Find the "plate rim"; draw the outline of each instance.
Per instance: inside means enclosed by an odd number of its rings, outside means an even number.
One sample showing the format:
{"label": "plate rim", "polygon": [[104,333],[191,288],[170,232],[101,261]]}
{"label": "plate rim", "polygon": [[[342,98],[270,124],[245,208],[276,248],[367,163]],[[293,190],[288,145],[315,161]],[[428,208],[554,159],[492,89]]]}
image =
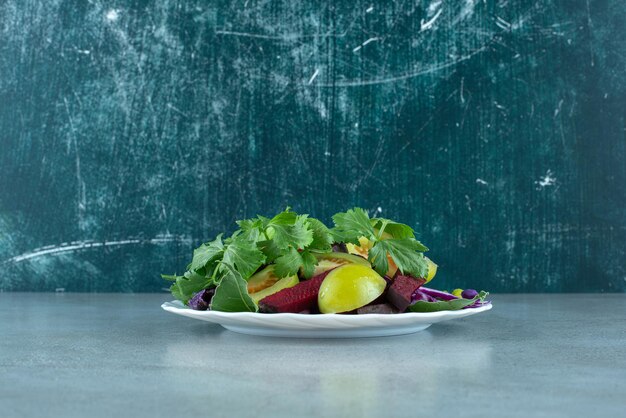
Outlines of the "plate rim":
{"label": "plate rim", "polygon": [[345,321],[352,322],[365,322],[369,320],[383,319],[394,321],[390,318],[425,319],[438,319],[448,317],[467,316],[468,313],[475,314],[491,310],[494,307],[492,303],[476,308],[455,310],[453,311],[448,310],[431,312],[410,312],[395,314],[382,314],[372,313],[356,315],[350,315],[331,313],[333,314],[315,314],[317,315],[294,313],[277,313],[241,312],[232,312],[214,311],[208,310],[204,311],[194,310],[184,305],[179,300],[162,303],[161,308],[166,311],[186,316],[192,315],[199,318],[247,319],[264,318],[271,322],[283,319],[297,319],[301,320],[307,318],[317,321],[327,318],[331,321],[336,318],[340,318]]}

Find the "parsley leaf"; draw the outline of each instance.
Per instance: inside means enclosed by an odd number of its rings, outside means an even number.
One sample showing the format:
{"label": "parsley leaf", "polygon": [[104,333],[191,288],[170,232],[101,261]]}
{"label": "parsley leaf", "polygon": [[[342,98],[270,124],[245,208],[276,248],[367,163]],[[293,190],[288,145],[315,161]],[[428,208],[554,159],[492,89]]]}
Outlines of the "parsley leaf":
{"label": "parsley leaf", "polygon": [[274,272],[277,277],[281,278],[293,275],[297,273],[303,263],[302,257],[298,251],[295,248],[291,247],[286,252],[275,260],[275,265]]}
{"label": "parsley leaf", "polygon": [[395,222],[391,220],[383,218],[373,218],[372,223],[375,229],[378,230],[378,235],[381,236],[385,232],[389,234],[393,238],[399,239],[406,238],[416,238],[413,229],[409,226],[405,224]]}
{"label": "parsley leaf", "polygon": [[333,239],[329,229],[323,223],[317,219],[313,218],[307,218],[307,223],[312,232],[313,239],[309,245],[309,249],[313,249],[322,252],[330,252]]}
{"label": "parsley leaf", "polygon": [[247,279],[265,262],[266,258],[264,254],[260,251],[255,243],[250,241],[245,236],[235,236],[225,250],[223,255],[222,264],[227,264],[234,267],[244,279]]}
{"label": "parsley leaf", "polygon": [[389,254],[399,269],[404,274],[409,274],[415,277],[426,277],[428,273],[428,264],[422,252],[428,249],[417,240],[409,238],[403,239],[390,239],[377,241],[374,246],[370,251],[370,261],[375,267],[376,271],[382,274],[381,271],[386,272],[388,268],[388,263],[386,255]]}
{"label": "parsley leaf", "polygon": [[363,236],[371,240],[375,239],[375,232],[367,212],[360,208],[353,208],[344,213],[337,213],[332,218],[335,224],[335,226],[332,231],[336,241],[350,243],[358,244],[358,239]]}
{"label": "parsley leaf", "polygon": [[212,278],[201,275],[194,271],[188,271],[182,276],[176,276],[175,282],[171,285],[170,290],[175,298],[186,304],[194,294],[206,288],[210,287],[213,283]]}
{"label": "parsley leaf", "polygon": [[368,258],[377,272],[382,275],[387,273],[389,266],[388,256],[390,256],[403,274],[410,274],[416,277],[425,277],[428,271],[428,266],[422,252],[429,250],[416,239],[413,229],[407,225],[383,218],[370,218],[364,210],[359,208],[355,208],[342,213],[338,213],[332,217],[335,225],[331,232],[337,241],[359,245],[359,238],[364,237],[372,243]]}
{"label": "parsley leaf", "polygon": [[257,242],[262,238],[263,226],[263,221],[257,218],[252,219],[237,221],[237,223],[240,227],[240,231],[235,232],[244,237],[248,240],[253,242]]}
{"label": "parsley leaf", "polygon": [[309,251],[305,250],[300,254],[302,258],[302,271],[305,278],[308,279],[312,277],[316,266],[319,262],[317,258]]}
{"label": "parsley leaf", "polygon": [[295,248],[304,248],[313,242],[313,233],[307,222],[308,215],[297,215],[293,212],[285,211],[270,220],[266,229],[268,238],[274,241],[276,246],[280,249],[284,250],[291,246]]}
{"label": "parsley leaf", "polygon": [[269,264],[274,262],[284,251],[278,248],[273,240],[265,240],[259,242],[258,245],[259,249],[262,251],[266,258],[266,263]]}
{"label": "parsley leaf", "polygon": [[224,250],[224,246],[221,238],[223,234],[219,234],[214,241],[204,244],[194,250],[193,258],[191,263],[190,270],[196,270],[200,269],[204,267],[211,261],[217,258]]}
{"label": "parsley leaf", "polygon": [[387,250],[385,246],[378,245],[374,245],[368,252],[368,258],[373,267],[381,276],[385,276],[385,275],[389,269],[389,264],[387,256]]}
{"label": "parsley leaf", "polygon": [[219,286],[217,287],[214,295],[211,301],[211,310],[215,310],[227,312],[240,312],[244,311],[255,312],[258,310],[256,305],[247,292],[247,283],[242,276],[232,265],[223,262],[221,265],[224,275]]}

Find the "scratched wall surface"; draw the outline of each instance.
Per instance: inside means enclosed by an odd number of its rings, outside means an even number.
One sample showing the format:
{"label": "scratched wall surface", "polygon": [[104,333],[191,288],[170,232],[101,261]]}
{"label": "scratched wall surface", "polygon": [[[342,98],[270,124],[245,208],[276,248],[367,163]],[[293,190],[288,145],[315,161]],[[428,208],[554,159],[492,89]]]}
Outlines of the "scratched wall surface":
{"label": "scratched wall surface", "polygon": [[3,0],[0,11],[0,290],[157,291],[164,287],[158,273],[183,270],[194,246],[233,226],[233,221],[259,213],[269,215],[288,205],[328,221],[332,213],[357,205],[414,226],[440,266],[439,288],[474,287],[500,292],[605,292],[626,290],[626,6],[622,0],[500,1],[465,0],[300,2],[239,0],[210,2],[197,0],[118,1]]}

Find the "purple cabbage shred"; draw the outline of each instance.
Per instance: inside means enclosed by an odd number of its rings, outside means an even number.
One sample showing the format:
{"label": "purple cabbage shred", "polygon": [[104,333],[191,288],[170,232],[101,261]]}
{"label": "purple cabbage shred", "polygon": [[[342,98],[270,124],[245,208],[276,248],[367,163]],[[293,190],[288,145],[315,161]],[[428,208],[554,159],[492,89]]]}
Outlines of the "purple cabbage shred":
{"label": "purple cabbage shred", "polygon": [[418,301],[432,302],[436,302],[437,300],[431,296],[417,289],[412,295],[411,302],[412,303],[414,303]]}
{"label": "purple cabbage shred", "polygon": [[210,289],[204,289],[197,293],[189,300],[188,305],[191,309],[197,310],[204,311],[208,309],[210,303],[213,296],[215,292],[215,287]]}
{"label": "purple cabbage shred", "polygon": [[[438,300],[443,300],[448,301],[457,299],[461,299],[460,298],[449,293],[434,289],[423,287],[421,287],[413,293],[412,298],[412,303],[419,301],[434,302]],[[486,300],[482,301],[479,299],[471,304],[462,308],[463,309],[467,309],[476,308],[484,306],[491,304],[491,301]],[[471,298],[475,297],[479,293],[477,292]],[[470,299],[469,297],[466,299]]]}
{"label": "purple cabbage shred", "polygon": [[345,243],[341,242],[337,242],[332,245],[332,250],[333,252],[348,253],[347,247]]}
{"label": "purple cabbage shred", "polygon": [[448,301],[450,300],[459,299],[460,298],[456,296],[449,293],[434,289],[423,287],[422,286],[419,290],[424,293],[431,297],[439,299]]}

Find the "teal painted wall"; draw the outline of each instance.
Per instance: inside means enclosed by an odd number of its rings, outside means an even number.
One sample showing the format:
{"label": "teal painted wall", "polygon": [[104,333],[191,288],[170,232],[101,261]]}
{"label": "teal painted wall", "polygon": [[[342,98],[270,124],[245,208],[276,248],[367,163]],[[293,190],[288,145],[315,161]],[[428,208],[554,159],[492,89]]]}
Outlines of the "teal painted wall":
{"label": "teal painted wall", "polygon": [[609,292],[626,290],[626,78],[626,6],[619,0],[540,1],[500,0],[335,2],[253,1],[67,1],[3,0],[0,7],[0,290],[157,291],[164,287],[158,273],[183,270],[194,247],[223,230],[232,230],[236,219],[279,211],[287,205],[328,221],[332,213],[357,205],[413,225],[440,266],[439,288],[474,287],[500,292]]}

